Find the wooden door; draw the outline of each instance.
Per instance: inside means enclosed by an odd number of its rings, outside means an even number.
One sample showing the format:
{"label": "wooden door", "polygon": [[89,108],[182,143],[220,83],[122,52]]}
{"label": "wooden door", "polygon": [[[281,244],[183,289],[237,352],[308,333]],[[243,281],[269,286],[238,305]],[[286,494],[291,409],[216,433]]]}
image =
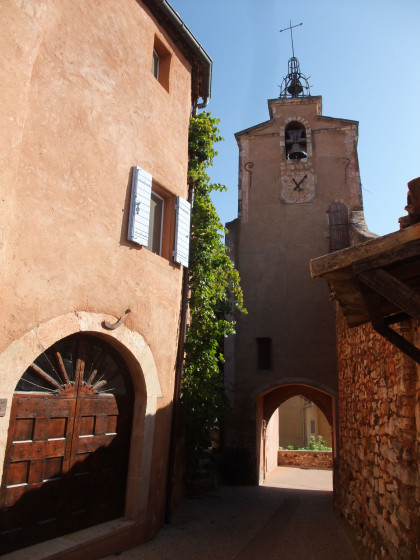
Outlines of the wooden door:
{"label": "wooden door", "polygon": [[24,374],[16,388],[13,401],[0,498],[0,551],[9,551],[99,523],[123,515],[127,468],[131,427],[132,393],[130,378],[126,365],[110,346],[92,336],[74,335],[57,343],[36,359]]}

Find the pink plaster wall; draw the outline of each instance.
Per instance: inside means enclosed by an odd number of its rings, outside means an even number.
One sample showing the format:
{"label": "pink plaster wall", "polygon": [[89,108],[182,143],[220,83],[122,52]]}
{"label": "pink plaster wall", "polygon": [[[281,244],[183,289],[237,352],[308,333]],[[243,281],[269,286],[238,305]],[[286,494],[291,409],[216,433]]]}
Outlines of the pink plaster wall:
{"label": "pink plaster wall", "polygon": [[107,311],[118,316],[130,305],[133,312],[127,323],[141,329],[149,342],[159,348],[159,326],[164,316],[168,332],[174,332],[178,310],[170,305],[179,298],[180,270],[169,262],[126,242],[127,214],[130,189],[130,167],[139,165],[151,173],[159,184],[174,194],[186,195],[187,135],[190,104],[190,75],[184,60],[173,56],[169,94],[149,72],[155,31],[167,45],[167,39],[147,13],[133,0],[125,0],[116,4],[110,1],[102,2],[99,10],[96,2],[41,1],[36,6],[11,2],[1,8],[9,23],[0,40],[3,54],[13,68],[11,79],[6,67],[4,81],[8,86],[2,96],[1,124],[5,174],[1,182],[2,202],[6,206],[7,220],[2,221],[2,268],[1,321],[3,331],[1,349],[36,323],[74,309]]}
{"label": "pink plaster wall", "polygon": [[[127,231],[132,166],[138,165],[153,175],[154,184],[165,190],[172,204],[176,195],[187,197],[187,143],[191,98],[191,66],[162,27],[156,22],[142,3],[134,0],[74,0],[39,0],[33,3],[11,0],[0,4],[0,47],[3,63],[0,69],[0,208],[0,269],[2,288],[0,295],[0,352],[32,329],[56,317],[75,311],[102,313],[119,318],[129,306],[132,311],[125,323],[129,329],[140,333],[152,351],[163,396],[158,399],[150,492],[151,507],[147,532],[149,537],[162,522],[172,395],[176,354],[181,291],[182,268],[172,262],[171,257],[163,258],[127,241]],[[155,34],[171,55],[169,92],[150,73]],[[0,394],[4,379],[0,377]]]}

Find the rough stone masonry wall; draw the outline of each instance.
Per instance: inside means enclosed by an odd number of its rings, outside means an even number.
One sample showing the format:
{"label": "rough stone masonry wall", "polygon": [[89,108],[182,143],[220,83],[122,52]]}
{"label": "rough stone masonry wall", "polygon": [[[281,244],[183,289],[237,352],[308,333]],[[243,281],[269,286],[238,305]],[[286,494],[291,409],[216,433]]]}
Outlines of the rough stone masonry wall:
{"label": "rough stone masonry wall", "polygon": [[333,460],[331,451],[316,451],[294,450],[278,450],[278,466],[288,466],[304,468],[321,469],[333,469]]}
{"label": "rough stone masonry wall", "polygon": [[[350,525],[353,533],[370,559],[414,560],[420,558],[420,490],[419,473],[420,395],[419,366],[374,332],[369,324],[349,330],[340,311],[338,317],[339,410],[339,462],[335,478],[335,504],[337,509]],[[418,348],[420,343],[419,322],[411,321],[397,327],[400,333],[414,341]]]}

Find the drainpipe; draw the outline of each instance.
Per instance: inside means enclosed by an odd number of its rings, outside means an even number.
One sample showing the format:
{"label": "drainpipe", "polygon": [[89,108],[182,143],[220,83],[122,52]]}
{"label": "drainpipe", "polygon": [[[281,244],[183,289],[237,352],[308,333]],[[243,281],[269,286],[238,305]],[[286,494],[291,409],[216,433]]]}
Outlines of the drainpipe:
{"label": "drainpipe", "polygon": [[309,404],[309,405],[302,408],[302,432],[303,442],[302,446],[305,447],[305,410],[314,406],[314,403]]}

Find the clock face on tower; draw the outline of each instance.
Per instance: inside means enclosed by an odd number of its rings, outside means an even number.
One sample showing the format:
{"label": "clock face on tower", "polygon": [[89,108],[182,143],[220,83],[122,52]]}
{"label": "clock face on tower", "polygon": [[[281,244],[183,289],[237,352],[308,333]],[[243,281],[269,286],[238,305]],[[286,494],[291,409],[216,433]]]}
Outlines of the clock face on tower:
{"label": "clock face on tower", "polygon": [[309,170],[305,170],[303,171],[293,171],[287,172],[281,177],[280,184],[280,197],[283,202],[288,203],[293,203],[312,202],[315,196],[315,175]]}

